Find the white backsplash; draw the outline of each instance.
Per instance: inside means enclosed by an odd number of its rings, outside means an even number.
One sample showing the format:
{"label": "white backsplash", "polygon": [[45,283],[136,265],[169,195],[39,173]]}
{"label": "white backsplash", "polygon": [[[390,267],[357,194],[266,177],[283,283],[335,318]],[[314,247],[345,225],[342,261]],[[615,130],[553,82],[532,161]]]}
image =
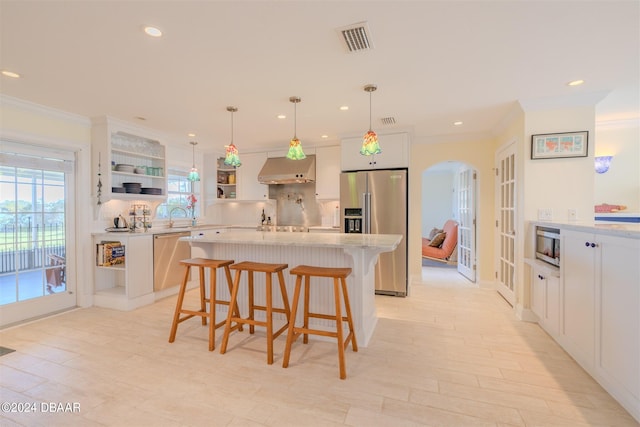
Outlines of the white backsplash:
{"label": "white backsplash", "polygon": [[[266,216],[271,217],[272,224],[287,225],[325,226],[333,227],[336,208],[340,203],[336,201],[327,201],[319,202],[315,200],[315,192],[309,193],[300,188],[280,188],[278,192],[278,199],[261,202],[233,202],[227,201],[214,203],[206,207],[206,223],[230,225],[259,225],[263,208]],[[280,187],[299,186],[299,183],[289,185],[277,185]],[[294,195],[301,196],[301,203],[296,203],[300,198]]]}

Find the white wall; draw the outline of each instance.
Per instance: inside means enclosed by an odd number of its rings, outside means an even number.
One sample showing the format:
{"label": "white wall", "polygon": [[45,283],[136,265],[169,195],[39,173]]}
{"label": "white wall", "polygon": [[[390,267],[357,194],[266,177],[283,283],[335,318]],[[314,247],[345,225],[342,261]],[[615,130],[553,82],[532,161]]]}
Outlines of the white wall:
{"label": "white wall", "polygon": [[596,124],[595,139],[595,156],[614,155],[609,171],[603,174],[595,174],[594,185],[594,198],[595,204],[615,204],[627,206],[626,212],[633,213],[640,213],[640,120],[629,120]]}
{"label": "white wall", "polygon": [[[523,189],[525,197],[523,205],[524,221],[537,220],[539,208],[552,209],[553,220],[569,221],[568,210],[575,208],[578,220],[593,220],[594,190],[594,161],[593,157],[595,142],[595,106],[579,106],[581,107],[562,108],[550,110],[525,112],[524,172]],[[531,135],[573,131],[588,131],[588,157],[531,160],[530,156],[531,152]]]}
{"label": "white wall", "polygon": [[431,171],[428,169],[422,173],[422,237],[428,236],[432,228],[441,228],[447,220],[456,217],[456,212],[453,211],[454,201],[455,173],[451,170],[441,171]]}

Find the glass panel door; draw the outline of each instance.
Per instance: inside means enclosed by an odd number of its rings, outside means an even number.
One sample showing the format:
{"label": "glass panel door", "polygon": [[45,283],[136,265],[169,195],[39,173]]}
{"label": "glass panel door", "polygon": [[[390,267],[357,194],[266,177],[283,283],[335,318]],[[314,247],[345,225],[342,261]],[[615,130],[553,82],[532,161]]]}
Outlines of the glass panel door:
{"label": "glass panel door", "polygon": [[466,277],[474,283],[476,279],[475,233],[475,171],[468,169],[464,169],[458,173],[458,207],[459,213],[458,242],[458,272]]}
{"label": "glass panel door", "polygon": [[497,251],[498,255],[496,277],[498,292],[512,305],[514,304],[515,270],[515,241],[516,237],[515,228],[515,211],[516,207],[515,198],[516,179],[515,162],[515,146],[512,144],[503,150],[498,152],[496,160],[497,178],[496,192],[497,196],[497,217],[496,224],[498,236],[497,240],[498,246]]}
{"label": "glass panel door", "polygon": [[[68,238],[68,203],[67,198],[69,181],[73,174],[58,167],[46,168],[47,163],[59,164],[64,163],[42,159],[29,159],[37,167],[24,167],[12,165],[12,158],[17,156],[4,156],[0,165],[0,305],[3,313],[0,319],[0,324],[5,325],[74,306],[75,300],[73,280],[69,280],[67,260],[69,255]],[[25,163],[16,160],[15,164]]]}

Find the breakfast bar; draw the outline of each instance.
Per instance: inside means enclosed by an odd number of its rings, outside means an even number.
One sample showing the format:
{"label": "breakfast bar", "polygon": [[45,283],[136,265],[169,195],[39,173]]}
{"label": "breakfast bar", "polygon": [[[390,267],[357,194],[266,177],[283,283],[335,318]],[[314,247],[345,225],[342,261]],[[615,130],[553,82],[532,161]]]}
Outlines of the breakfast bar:
{"label": "breakfast bar", "polygon": [[[198,236],[181,238],[192,246],[192,256],[219,259],[231,259],[236,262],[249,261],[272,263],[287,263],[290,269],[301,264],[328,267],[352,267],[352,273],[347,279],[347,284],[358,343],[365,348],[374,332],[377,320],[375,304],[375,272],[374,267],[380,253],[394,251],[402,239],[401,235],[387,234],[291,233],[282,233],[258,231],[250,232],[227,231],[222,233],[205,232]],[[310,310],[329,313],[335,312],[332,286],[315,286],[310,303]],[[335,327],[330,320],[312,319],[311,324],[315,328],[328,330]],[[264,278],[256,277],[256,299],[264,298]],[[293,296],[294,278],[287,272],[285,276],[287,292]],[[228,300],[229,294],[225,286],[220,286],[217,291],[220,298]],[[246,300],[246,289],[240,289],[239,300]],[[225,280],[221,276],[217,280]]]}

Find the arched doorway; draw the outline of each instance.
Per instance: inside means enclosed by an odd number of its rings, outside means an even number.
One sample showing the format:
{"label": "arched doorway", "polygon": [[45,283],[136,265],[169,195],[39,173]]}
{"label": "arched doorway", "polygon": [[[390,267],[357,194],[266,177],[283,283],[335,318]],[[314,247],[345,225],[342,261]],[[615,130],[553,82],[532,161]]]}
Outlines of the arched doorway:
{"label": "arched doorway", "polygon": [[[475,251],[476,243],[476,178],[477,174],[473,167],[461,162],[450,161],[436,164],[423,171],[422,178],[422,208],[421,229],[423,238],[423,280],[425,268],[430,267],[441,267],[455,270],[472,283],[476,283],[476,256]],[[424,238],[434,237],[439,231],[443,231],[445,240],[440,246],[433,246],[439,243],[439,238],[425,240]]]}

